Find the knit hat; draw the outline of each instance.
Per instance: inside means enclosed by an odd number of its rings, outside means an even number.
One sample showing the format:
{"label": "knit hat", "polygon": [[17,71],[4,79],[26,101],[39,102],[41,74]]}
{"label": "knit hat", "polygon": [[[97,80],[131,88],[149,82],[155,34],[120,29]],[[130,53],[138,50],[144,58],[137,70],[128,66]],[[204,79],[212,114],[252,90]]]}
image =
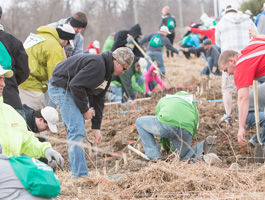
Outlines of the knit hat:
{"label": "knit hat", "polygon": [[58,33],[60,39],[67,40],[73,40],[75,36],[75,32],[72,26],[71,26],[67,24],[61,24],[63,25],[59,25],[56,29]]}
{"label": "knit hat", "polygon": [[57,121],[58,123],[59,118],[57,110],[52,107],[46,106],[45,108],[41,109],[41,114],[43,117],[47,122],[48,126],[50,130],[51,131],[55,133],[59,132],[58,131],[56,125]]}
{"label": "knit hat", "polygon": [[1,20],[2,12],[2,7],[0,5],[0,18]]}
{"label": "knit hat", "polygon": [[161,26],[160,28],[160,32],[167,32],[168,34],[172,34],[171,33],[168,28],[167,26]]}
{"label": "knit hat", "polygon": [[112,54],[113,58],[119,62],[124,68],[128,69],[131,65],[134,59],[134,55],[131,49],[127,47],[119,47],[121,48],[117,48]]}

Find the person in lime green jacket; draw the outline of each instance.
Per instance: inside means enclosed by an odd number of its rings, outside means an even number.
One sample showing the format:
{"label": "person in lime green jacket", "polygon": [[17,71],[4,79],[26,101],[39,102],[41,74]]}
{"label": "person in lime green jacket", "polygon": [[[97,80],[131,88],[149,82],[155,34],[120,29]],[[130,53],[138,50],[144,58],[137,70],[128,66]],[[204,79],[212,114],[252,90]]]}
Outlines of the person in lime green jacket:
{"label": "person in lime green jacket", "polygon": [[19,86],[19,94],[23,104],[27,104],[27,105],[35,110],[38,110],[45,107],[44,98],[44,94],[47,90],[48,85],[48,81],[52,74],[57,64],[65,59],[63,47],[65,47],[68,43],[68,41],[74,39],[75,35],[75,31],[71,26],[67,24],[63,24],[57,28],[46,26],[42,26],[37,29],[38,34],[30,34],[24,43],[24,46],[28,55],[29,61],[30,74],[27,80]]}
{"label": "person in lime green jacket", "polygon": [[115,33],[112,33],[112,34],[108,36],[104,43],[103,49],[102,52],[109,51],[110,51],[114,43],[114,37]]}
{"label": "person in lime green jacket", "polygon": [[158,145],[155,141],[154,135],[163,138],[170,139],[172,143],[174,151],[178,154],[181,161],[185,161],[189,159],[195,160],[203,160],[202,154],[212,153],[216,153],[215,146],[215,138],[212,136],[208,136],[205,141],[200,142],[197,146],[191,147],[191,143],[192,139],[197,132],[199,116],[195,103],[193,101],[193,95],[189,94],[185,92],[180,92],[173,95],[166,95],[165,97],[161,98],[156,107],[156,116],[145,116],[141,117],[136,120],[136,127],[141,139],[146,155],[149,160],[154,160],[162,158],[160,152]]}
{"label": "person in lime green jacket", "polygon": [[47,142],[39,142],[38,138],[36,138],[33,132],[28,131],[26,122],[22,116],[21,117],[17,111],[12,107],[7,104],[3,103],[3,98],[2,94],[5,84],[4,79],[9,78],[13,76],[13,72],[10,70],[4,70],[0,64],[0,154],[6,155],[10,157],[15,156],[20,156],[22,153],[35,158],[46,157],[50,163],[53,157],[59,165],[63,167],[64,160],[59,153],[51,148],[51,144]]}

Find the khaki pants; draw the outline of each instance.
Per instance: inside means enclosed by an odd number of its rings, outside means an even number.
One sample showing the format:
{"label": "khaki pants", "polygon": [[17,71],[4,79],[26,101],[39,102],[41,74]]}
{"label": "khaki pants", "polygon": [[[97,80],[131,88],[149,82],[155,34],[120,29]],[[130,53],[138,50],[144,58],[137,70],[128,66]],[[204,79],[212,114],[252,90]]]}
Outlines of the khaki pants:
{"label": "khaki pants", "polygon": [[225,72],[223,72],[222,75],[222,93],[226,93],[227,92],[232,93],[236,93],[237,91],[236,86],[234,80],[234,75],[227,76],[229,75]]}
{"label": "khaki pants", "polygon": [[24,104],[25,104],[35,110],[39,110],[45,107],[45,98],[43,93],[41,92],[32,91],[24,90],[19,88],[19,95],[23,105]]}

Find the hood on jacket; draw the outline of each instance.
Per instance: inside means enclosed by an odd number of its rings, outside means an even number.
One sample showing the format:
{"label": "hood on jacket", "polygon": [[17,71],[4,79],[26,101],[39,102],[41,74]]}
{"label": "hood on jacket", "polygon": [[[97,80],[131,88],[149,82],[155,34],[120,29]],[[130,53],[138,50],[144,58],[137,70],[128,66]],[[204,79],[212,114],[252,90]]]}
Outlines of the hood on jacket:
{"label": "hood on jacket", "polygon": [[250,19],[250,16],[248,15],[237,12],[238,13],[230,12],[232,13],[228,13],[223,16],[222,19],[229,22],[234,24],[238,24],[245,21]]}
{"label": "hood on jacket", "polygon": [[37,31],[38,34],[51,34],[60,44],[60,41],[59,36],[57,31],[54,27],[48,26],[42,26],[38,28]]}
{"label": "hood on jacket", "polygon": [[141,30],[141,28],[139,24],[137,24],[133,26],[129,29],[129,34],[134,37],[137,36],[138,36],[142,35]]}
{"label": "hood on jacket", "polygon": [[[101,54],[101,55],[105,61],[105,65],[106,73],[105,78],[107,79],[111,78],[112,75],[114,71],[114,65],[113,60],[112,53],[111,51],[107,51]],[[109,62],[110,59],[113,62]]]}

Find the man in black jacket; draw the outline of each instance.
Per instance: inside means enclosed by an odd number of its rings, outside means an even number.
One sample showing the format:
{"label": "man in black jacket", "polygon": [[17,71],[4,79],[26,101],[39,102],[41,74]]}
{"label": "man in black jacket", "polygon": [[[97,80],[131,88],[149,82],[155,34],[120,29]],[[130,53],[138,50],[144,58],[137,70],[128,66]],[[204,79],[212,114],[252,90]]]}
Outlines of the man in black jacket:
{"label": "man in black jacket", "polygon": [[[23,46],[22,42],[12,35],[4,31],[4,30],[1,24],[0,25],[0,60],[2,64],[4,69],[8,69],[12,70],[14,74],[11,78],[5,79],[6,86],[4,88],[3,95],[4,103],[11,105],[25,120],[25,114],[23,110],[21,101],[19,95],[18,86],[22,83],[28,78],[30,71],[28,65],[28,57]],[[2,15],[2,8],[1,7],[0,20]]]}
{"label": "man in black jacket", "polygon": [[132,51],[126,47],[121,47],[112,52],[108,51],[99,55],[95,54],[82,54],[71,57],[57,65],[50,80],[48,92],[51,99],[56,105],[60,112],[63,120],[67,127],[67,136],[69,143],[68,147],[69,163],[70,169],[75,179],[76,177],[88,176],[88,168],[83,147],[76,145],[76,142],[83,143],[85,136],[86,138],[85,121],[83,120],[92,120],[93,138],[95,143],[101,143],[101,134],[100,129],[104,107],[105,95],[111,81],[112,75],[116,75],[122,73],[130,67],[133,61],[134,56]]}
{"label": "man in black jacket", "polygon": [[[135,56],[140,57],[144,57],[138,48],[132,43],[132,39],[129,39],[132,37],[139,45],[138,40],[139,39],[141,38],[138,36],[142,35],[141,30],[141,28],[139,24],[137,24],[133,26],[128,30],[121,30],[117,32],[116,33],[114,37],[114,42],[111,51],[113,51],[120,47],[127,47],[131,48]],[[131,37],[128,37],[128,33],[131,36]]]}

